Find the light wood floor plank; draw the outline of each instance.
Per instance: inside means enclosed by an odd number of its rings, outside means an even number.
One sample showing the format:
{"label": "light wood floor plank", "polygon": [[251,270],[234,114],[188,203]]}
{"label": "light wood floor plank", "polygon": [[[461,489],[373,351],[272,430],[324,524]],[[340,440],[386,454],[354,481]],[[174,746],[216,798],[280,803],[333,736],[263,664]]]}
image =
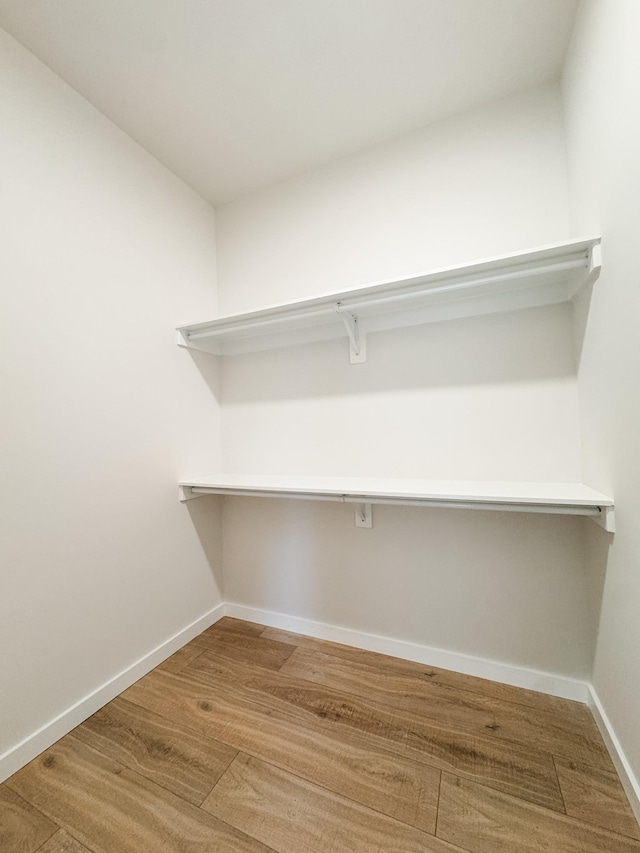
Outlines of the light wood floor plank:
{"label": "light wood floor plank", "polygon": [[247,621],[231,617],[225,616],[207,630],[212,631],[220,630],[227,631],[233,631],[260,637],[265,631],[265,626],[260,624]]}
{"label": "light wood floor plank", "polygon": [[333,853],[591,853],[640,853],[640,832],[600,735],[586,706],[393,658],[225,617],[0,786],[0,853]]}
{"label": "light wood floor plank", "polygon": [[640,827],[634,815],[622,785],[615,773],[608,773],[563,759],[555,758],[558,775],[568,815],[624,835],[640,840]]}
{"label": "light wood floor plank", "polygon": [[58,827],[29,803],[4,784],[0,784],[0,852],[5,853],[35,853],[45,841],[57,832]]}
{"label": "light wood floor plank", "polygon": [[184,853],[191,850],[205,853],[267,853],[267,848],[221,821],[92,749],[71,735],[67,736],[9,779],[11,787],[95,853]]}
{"label": "light wood floor plank", "polygon": [[184,646],[162,663],[156,668],[176,673],[179,672],[186,666],[195,660],[205,649],[201,646],[189,644]]}
{"label": "light wood floor plank", "polygon": [[554,711],[544,711],[468,692],[442,688],[435,684],[422,682],[409,676],[389,672],[324,654],[298,648],[282,667],[282,672],[298,676],[310,681],[367,698],[380,704],[419,714],[432,721],[451,725],[475,734],[488,734],[579,761],[611,772],[612,763],[593,720],[581,721]]}
{"label": "light wood floor plank", "polygon": [[407,758],[451,771],[544,806],[564,812],[564,806],[552,756],[503,741],[476,735],[467,735],[464,731],[431,724],[419,715],[383,707],[347,693],[320,686],[296,677],[269,671],[205,652],[183,672],[188,675],[206,674],[210,684],[217,684],[222,691],[230,685],[243,686],[249,699],[283,711],[297,711],[302,725],[310,718],[334,729],[354,729],[367,735],[378,748],[394,751]]}
{"label": "light wood floor plank", "polygon": [[255,838],[259,839],[279,853],[398,853],[461,853],[444,842],[368,809],[252,757],[240,755],[232,764],[205,802],[203,807]]}
{"label": "light wood floor plank", "polygon": [[228,746],[202,736],[188,728],[168,720],[121,698],[117,698],[99,711],[74,730],[74,736],[106,756],[137,772],[190,802],[199,806],[232,761],[237,751]]}
{"label": "light wood floor plank", "polygon": [[477,784],[443,773],[439,806],[437,836],[461,847],[471,853],[640,853],[640,844],[628,838],[589,826],[579,821],[543,809]]}
{"label": "light wood floor plank", "polygon": [[262,637],[292,644],[306,649],[344,658],[354,662],[385,669],[391,672],[414,677],[440,686],[477,693],[489,697],[526,705],[543,710],[555,710],[575,717],[579,720],[591,720],[591,715],[587,706],[581,703],[518,687],[463,674],[382,654],[272,628],[265,628]]}
{"label": "light wood floor plank", "polygon": [[37,853],[91,853],[88,849],[73,838],[69,834],[63,830],[59,830],[56,834],[39,849]]}
{"label": "light wood floor plank", "polygon": [[289,644],[263,638],[234,630],[228,631],[215,625],[195,638],[190,645],[225,654],[236,660],[249,662],[266,668],[275,670],[279,669],[294,651],[294,647]]}
{"label": "light wood floor plank", "polygon": [[303,723],[295,717],[247,700],[236,684],[223,691],[218,683],[159,672],[153,672],[128,689],[124,695],[129,700],[173,720],[178,720],[204,734],[273,764],[362,804],[430,832],[434,832],[439,784],[439,771],[431,767],[376,748],[356,733],[348,737],[328,730],[310,720]]}

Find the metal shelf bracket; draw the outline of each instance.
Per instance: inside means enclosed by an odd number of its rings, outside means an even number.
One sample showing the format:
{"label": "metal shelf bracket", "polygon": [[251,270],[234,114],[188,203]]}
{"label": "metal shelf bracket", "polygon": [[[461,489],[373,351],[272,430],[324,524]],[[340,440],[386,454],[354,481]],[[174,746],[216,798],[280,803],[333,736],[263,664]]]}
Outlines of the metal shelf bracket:
{"label": "metal shelf bracket", "polygon": [[359,330],[358,317],[354,313],[343,311],[341,303],[337,303],[335,309],[345,325],[349,337],[350,351],[350,363],[363,363],[367,361],[366,350],[366,336]]}
{"label": "metal shelf bracket", "polygon": [[356,527],[372,529],[372,505],[369,503],[354,503],[355,517],[355,523]]}

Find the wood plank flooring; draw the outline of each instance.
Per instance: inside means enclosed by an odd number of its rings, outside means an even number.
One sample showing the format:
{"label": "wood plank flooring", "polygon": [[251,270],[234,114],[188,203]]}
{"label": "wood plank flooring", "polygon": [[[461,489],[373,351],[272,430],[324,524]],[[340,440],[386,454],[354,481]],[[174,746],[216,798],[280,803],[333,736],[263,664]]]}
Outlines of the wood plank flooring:
{"label": "wood plank flooring", "polygon": [[588,708],[577,703],[225,617],[194,640],[0,786],[0,852],[5,853],[122,853],[214,851],[221,853],[542,853],[640,853],[640,830]]}

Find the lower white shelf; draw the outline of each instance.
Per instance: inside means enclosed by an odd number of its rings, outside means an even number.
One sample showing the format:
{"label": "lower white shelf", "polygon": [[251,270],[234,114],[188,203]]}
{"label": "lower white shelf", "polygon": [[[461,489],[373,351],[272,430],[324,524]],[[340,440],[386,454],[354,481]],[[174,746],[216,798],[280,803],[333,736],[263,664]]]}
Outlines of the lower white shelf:
{"label": "lower white shelf", "polygon": [[181,501],[188,500],[205,494],[333,501],[354,504],[356,508],[356,523],[360,526],[371,526],[371,504],[377,504],[573,515],[591,517],[610,533],[615,532],[614,503],[612,498],[580,483],[461,481],[446,481],[418,479],[360,478],[293,476],[216,475],[199,478],[183,479],[179,484]]}

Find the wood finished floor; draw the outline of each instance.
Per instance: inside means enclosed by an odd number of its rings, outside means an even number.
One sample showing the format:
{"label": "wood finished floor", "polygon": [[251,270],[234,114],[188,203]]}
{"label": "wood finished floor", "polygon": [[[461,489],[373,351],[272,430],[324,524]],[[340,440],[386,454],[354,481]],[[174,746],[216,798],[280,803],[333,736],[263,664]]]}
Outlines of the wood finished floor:
{"label": "wood finished floor", "polygon": [[157,853],[163,851],[233,853],[481,853],[640,853],[640,830],[589,710],[581,704],[225,617],[0,786],[0,852],[5,853]]}

